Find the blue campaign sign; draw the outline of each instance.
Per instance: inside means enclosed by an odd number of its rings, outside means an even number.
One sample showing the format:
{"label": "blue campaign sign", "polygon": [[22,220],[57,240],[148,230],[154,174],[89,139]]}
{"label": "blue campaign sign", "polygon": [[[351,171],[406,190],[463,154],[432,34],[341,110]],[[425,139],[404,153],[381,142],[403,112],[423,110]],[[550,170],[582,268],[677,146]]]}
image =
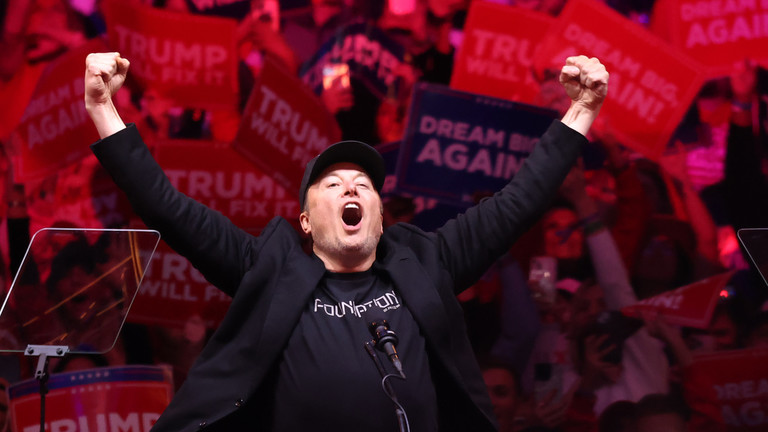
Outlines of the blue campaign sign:
{"label": "blue campaign sign", "polygon": [[386,176],[381,196],[385,199],[400,196],[406,196],[412,198],[416,207],[414,218],[409,222],[427,231],[432,231],[443,225],[448,220],[455,217],[459,213],[467,209],[468,204],[463,203],[457,204],[448,204],[437,202],[429,197],[401,191],[397,187],[396,168],[402,142],[400,141],[377,145],[376,148],[382,156],[385,162],[386,168]]}
{"label": "blue campaign sign", "polygon": [[414,89],[409,118],[397,163],[397,190],[433,197],[447,204],[473,204],[477,195],[497,191],[510,181],[542,135],[558,114],[553,110],[455,90],[439,85],[420,83]]}
{"label": "blue campaign sign", "polygon": [[315,55],[303,65],[299,75],[304,82],[317,94],[321,94],[323,87],[323,76],[327,66],[337,64],[346,64],[351,75],[366,84],[371,91],[380,98],[388,94],[396,94],[400,80],[396,71],[407,64],[405,48],[393,40],[382,30],[368,23],[358,22],[342,27],[334,37],[324,43]]}

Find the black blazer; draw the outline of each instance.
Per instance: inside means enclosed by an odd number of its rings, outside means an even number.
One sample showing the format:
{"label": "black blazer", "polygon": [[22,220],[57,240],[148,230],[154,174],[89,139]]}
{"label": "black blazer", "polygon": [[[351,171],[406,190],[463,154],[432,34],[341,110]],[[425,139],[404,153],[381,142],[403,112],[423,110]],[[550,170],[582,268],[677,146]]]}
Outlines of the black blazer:
{"label": "black blazer", "polygon": [[[151,156],[134,125],[92,145],[92,149],[149,228],[160,230],[164,240],[200,270],[207,280],[234,298],[221,324],[197,360],[184,383],[152,431],[233,430],[257,430],[268,416],[272,379],[282,351],[325,270],[320,259],[303,251],[299,234],[281,217],[274,218],[257,238],[245,233],[223,216],[175,190]],[[493,196],[429,234],[411,225],[398,224],[385,230],[378,247],[375,265],[389,274],[404,304],[413,316],[426,340],[438,398],[441,430],[484,431],[497,429],[491,403],[466,333],[462,310],[455,296],[475,282],[543,212],[577,156],[585,137],[555,120],[511,183]]]}

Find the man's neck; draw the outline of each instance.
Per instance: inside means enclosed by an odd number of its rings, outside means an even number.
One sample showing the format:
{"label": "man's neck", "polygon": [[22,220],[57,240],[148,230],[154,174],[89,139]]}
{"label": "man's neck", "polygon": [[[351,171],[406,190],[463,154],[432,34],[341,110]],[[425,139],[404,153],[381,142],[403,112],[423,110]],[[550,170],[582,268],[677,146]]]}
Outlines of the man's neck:
{"label": "man's neck", "polygon": [[343,273],[362,272],[371,268],[375,259],[375,252],[366,256],[366,255],[361,256],[353,253],[347,253],[340,256],[330,255],[314,248],[314,252],[324,263],[326,270],[337,273]]}

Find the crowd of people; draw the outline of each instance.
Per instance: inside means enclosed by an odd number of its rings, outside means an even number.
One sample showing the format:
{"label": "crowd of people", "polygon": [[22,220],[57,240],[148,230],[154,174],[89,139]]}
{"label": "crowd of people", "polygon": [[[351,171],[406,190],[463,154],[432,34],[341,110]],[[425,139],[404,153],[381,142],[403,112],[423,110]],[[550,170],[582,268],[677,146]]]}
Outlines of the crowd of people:
{"label": "crowd of people", "polygon": [[[588,431],[725,430],[725,420],[709,417],[692,407],[691,372],[701,354],[768,347],[768,292],[763,281],[734,236],[740,228],[768,227],[768,177],[764,128],[766,119],[759,118],[758,65],[749,59],[734,65],[731,76],[707,83],[694,102],[702,132],[699,143],[678,143],[656,162],[629,150],[604,128],[591,129],[589,153],[571,169],[550,208],[478,282],[458,296],[474,353],[480,366],[501,431]],[[411,88],[417,81],[448,85],[470,0],[369,1],[325,0],[281,2],[279,9],[266,0],[228,1],[210,10],[195,0],[132,0],[136,4],[191,14],[214,14],[238,20],[240,104],[237,111],[216,111],[180,106],[154,90],[126,87],[115,94],[115,103],[126,122],[135,123],[149,147],[159,140],[179,138],[232,142],[244,107],[266,57],[297,76],[321,45],[350,23],[362,22],[380,29],[405,49],[409,66],[398,72],[398,88],[378,96],[352,75],[350,84],[339,80],[323,89],[318,98],[338,122],[344,139],[360,140],[374,147],[403,138]],[[92,159],[36,183],[14,183],[10,137],[45,66],[68,50],[107,32],[98,0],[16,0],[3,5],[0,56],[0,92],[7,102],[0,110],[0,139],[3,145],[4,192],[3,281],[8,289],[36,226],[84,227],[90,222],[57,211],[56,204],[69,176],[96,169]],[[131,324],[129,318],[114,349],[105,355],[74,356],[53,365],[57,371],[131,364],[170,364],[178,389],[213,331],[195,316],[182,329]],[[659,313],[630,318],[620,311],[643,300],[732,270],[706,329],[672,325]],[[427,230],[454,216],[433,199],[391,194],[383,196],[383,229],[405,222]],[[1,354],[0,376],[12,384],[32,376],[34,364],[16,354]],[[614,1],[607,4],[642,26],[652,19],[652,2]],[[500,2],[557,16],[566,1],[508,1]],[[692,172],[690,153],[708,150],[721,174]],[[541,103],[564,114],[568,100],[564,92]],[[4,429],[7,385],[0,380],[0,432]],[[408,13],[395,12],[399,3],[409,3]]]}

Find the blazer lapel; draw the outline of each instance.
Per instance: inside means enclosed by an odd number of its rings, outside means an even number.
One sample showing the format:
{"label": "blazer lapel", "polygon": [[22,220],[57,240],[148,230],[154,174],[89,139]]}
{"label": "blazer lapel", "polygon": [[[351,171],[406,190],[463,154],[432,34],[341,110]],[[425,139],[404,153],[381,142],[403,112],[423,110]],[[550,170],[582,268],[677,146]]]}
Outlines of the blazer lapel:
{"label": "blazer lapel", "polygon": [[270,302],[269,309],[266,314],[263,329],[257,345],[257,352],[262,353],[272,360],[281,353],[299,319],[311,295],[325,272],[325,268],[321,260],[315,256],[307,256],[302,252],[298,252],[299,259],[289,259],[289,266],[283,271],[284,276],[280,278]]}
{"label": "blazer lapel", "polygon": [[461,388],[465,388],[461,375],[450,353],[453,349],[451,340],[449,316],[433,282],[411,251],[405,248],[395,246],[393,251],[380,261],[382,267],[392,279],[395,285],[395,289],[401,296],[406,306],[413,316],[433,353],[436,353],[440,362]]}

